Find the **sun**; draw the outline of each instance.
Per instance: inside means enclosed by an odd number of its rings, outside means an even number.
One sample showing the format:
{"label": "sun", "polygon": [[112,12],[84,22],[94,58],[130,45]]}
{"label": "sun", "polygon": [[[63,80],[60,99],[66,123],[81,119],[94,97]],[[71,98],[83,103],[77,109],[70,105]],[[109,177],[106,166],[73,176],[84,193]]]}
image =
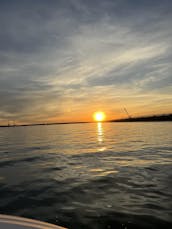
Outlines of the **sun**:
{"label": "sun", "polygon": [[103,112],[95,112],[93,115],[94,120],[98,122],[104,121],[106,117],[105,113]]}

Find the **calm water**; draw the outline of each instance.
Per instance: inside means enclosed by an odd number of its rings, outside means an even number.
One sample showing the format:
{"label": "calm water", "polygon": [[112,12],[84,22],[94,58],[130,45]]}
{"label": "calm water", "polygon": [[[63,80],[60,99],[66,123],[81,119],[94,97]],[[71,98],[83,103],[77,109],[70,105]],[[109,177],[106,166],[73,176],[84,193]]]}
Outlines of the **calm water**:
{"label": "calm water", "polygon": [[102,123],[43,126],[4,128],[0,128],[0,213],[16,215],[42,220],[75,229],[134,228],[172,228],[172,123],[168,122],[160,122],[158,123]]}

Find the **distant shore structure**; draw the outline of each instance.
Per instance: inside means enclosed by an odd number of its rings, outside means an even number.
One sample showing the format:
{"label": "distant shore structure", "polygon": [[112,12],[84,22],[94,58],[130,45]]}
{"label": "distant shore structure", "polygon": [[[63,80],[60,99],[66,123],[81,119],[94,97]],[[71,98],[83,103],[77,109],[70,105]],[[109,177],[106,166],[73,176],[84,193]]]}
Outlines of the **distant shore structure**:
{"label": "distant shore structure", "polygon": [[8,123],[7,126],[10,127],[15,127],[16,125],[16,124],[15,120],[9,121],[8,119]]}
{"label": "distant shore structure", "polygon": [[124,110],[130,120],[132,117],[131,116],[125,107],[124,106]]}

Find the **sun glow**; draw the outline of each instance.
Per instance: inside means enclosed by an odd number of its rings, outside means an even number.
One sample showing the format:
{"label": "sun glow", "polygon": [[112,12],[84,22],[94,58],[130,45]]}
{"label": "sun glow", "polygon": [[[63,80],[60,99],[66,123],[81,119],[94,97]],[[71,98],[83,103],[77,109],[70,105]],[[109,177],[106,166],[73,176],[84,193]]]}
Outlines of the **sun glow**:
{"label": "sun glow", "polygon": [[95,112],[93,115],[94,120],[98,122],[104,121],[106,117],[105,113],[103,112]]}

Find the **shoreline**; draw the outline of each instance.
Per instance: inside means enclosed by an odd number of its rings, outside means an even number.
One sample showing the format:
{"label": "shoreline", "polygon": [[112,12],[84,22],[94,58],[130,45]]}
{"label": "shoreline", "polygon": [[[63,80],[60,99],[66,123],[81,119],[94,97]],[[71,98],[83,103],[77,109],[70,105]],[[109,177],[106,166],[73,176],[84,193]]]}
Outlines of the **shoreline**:
{"label": "shoreline", "polygon": [[[104,123],[111,122],[165,122],[172,121],[172,114],[169,114],[165,115],[157,115],[151,116],[135,117],[119,119],[110,120],[104,121]],[[60,123],[56,122],[58,123],[36,123],[31,124],[7,125],[0,125],[0,127],[4,128],[11,127],[19,127],[36,126],[53,125],[59,125],[76,124],[94,123],[97,123],[95,122],[61,122],[63,123],[59,122]]]}

